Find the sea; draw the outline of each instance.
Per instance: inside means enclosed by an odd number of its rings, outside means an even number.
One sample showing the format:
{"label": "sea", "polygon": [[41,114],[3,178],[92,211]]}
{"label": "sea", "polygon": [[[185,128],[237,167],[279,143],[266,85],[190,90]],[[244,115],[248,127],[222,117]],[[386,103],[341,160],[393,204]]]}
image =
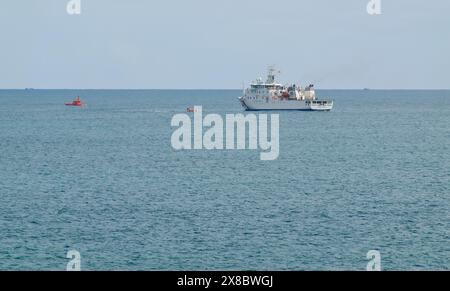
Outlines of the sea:
{"label": "sea", "polygon": [[[367,255],[370,250],[379,251],[382,270],[450,270],[450,90],[317,90],[318,96],[333,99],[336,107],[330,112],[259,112],[255,114],[279,114],[280,125],[279,158],[273,161],[262,161],[258,150],[174,150],[171,145],[171,117],[195,105],[203,106],[203,114],[245,114],[238,101],[241,90],[0,90],[0,270],[65,270],[72,260],[66,256],[72,249],[80,253],[81,270],[365,270],[370,261]],[[79,95],[88,105],[82,108],[63,106]]]}

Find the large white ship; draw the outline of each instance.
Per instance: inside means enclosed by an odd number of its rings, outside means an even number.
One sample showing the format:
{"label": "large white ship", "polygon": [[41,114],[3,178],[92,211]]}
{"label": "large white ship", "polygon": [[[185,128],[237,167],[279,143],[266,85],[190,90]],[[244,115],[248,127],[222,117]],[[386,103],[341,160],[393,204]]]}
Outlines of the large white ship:
{"label": "large white ship", "polygon": [[333,107],[333,100],[317,100],[315,94],[314,85],[310,85],[304,88],[294,84],[290,86],[285,86],[276,82],[275,78],[277,71],[274,67],[270,67],[269,70],[267,79],[264,83],[261,77],[251,84],[250,88],[245,89],[242,97],[238,98],[245,110],[251,111],[264,110],[295,110],[318,111],[330,111]]}

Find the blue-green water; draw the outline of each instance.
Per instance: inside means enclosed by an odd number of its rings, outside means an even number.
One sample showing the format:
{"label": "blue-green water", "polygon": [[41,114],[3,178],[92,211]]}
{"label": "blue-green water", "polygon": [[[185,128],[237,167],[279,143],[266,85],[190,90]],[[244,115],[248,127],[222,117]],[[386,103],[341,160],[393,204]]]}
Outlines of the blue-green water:
{"label": "blue-green water", "polygon": [[[173,151],[170,142],[172,116],[192,105],[202,105],[205,113],[242,113],[238,100],[239,91],[53,91],[42,90],[14,91],[2,90],[0,97],[0,270],[64,270],[68,261],[65,257],[68,250],[80,250],[84,270],[204,270],[245,269],[268,270],[365,270],[368,250],[380,249],[383,270],[441,270],[450,268],[450,91],[320,91],[319,95],[333,97],[336,109],[330,113],[310,112],[280,112],[280,158],[275,161],[260,161],[258,151]],[[88,108],[69,108],[62,104],[80,94],[88,104]]]}

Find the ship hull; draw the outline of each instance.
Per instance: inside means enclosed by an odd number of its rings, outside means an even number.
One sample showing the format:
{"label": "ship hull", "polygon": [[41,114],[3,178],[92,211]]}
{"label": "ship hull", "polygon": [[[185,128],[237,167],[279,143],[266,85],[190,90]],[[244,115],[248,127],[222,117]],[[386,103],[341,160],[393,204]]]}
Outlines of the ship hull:
{"label": "ship hull", "polygon": [[267,111],[271,110],[280,111],[290,110],[295,111],[331,111],[333,107],[333,103],[321,104],[314,104],[311,102],[300,100],[261,100],[249,100],[241,97],[239,100],[246,111]]}

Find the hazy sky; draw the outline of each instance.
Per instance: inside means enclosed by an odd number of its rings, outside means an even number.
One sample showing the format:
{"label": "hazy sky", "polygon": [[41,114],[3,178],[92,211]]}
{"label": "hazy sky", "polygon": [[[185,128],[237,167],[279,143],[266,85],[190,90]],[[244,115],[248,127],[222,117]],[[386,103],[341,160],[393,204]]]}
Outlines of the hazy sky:
{"label": "hazy sky", "polygon": [[381,0],[383,15],[371,16],[366,11],[367,0],[271,0],[81,0],[81,15],[69,15],[66,11],[67,0],[1,0],[0,5],[0,88],[237,88],[259,76],[265,76],[267,65],[276,64],[282,71],[281,80],[287,82],[315,82],[318,88],[450,88],[450,0]]}

